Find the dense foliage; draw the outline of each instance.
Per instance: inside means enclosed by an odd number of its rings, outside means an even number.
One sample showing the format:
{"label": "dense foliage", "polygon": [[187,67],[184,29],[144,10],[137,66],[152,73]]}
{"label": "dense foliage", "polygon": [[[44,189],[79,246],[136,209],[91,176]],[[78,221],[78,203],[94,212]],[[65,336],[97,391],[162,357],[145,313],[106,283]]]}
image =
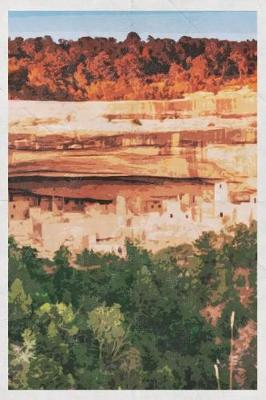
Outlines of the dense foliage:
{"label": "dense foliage", "polygon": [[[250,321],[256,321],[256,227],[254,223],[249,227],[240,225],[219,234],[207,231],[192,245],[183,245],[162,250],[154,255],[132,243],[127,242],[127,258],[120,258],[113,254],[100,255],[86,249],[76,257],[75,268],[69,266],[73,260],[67,248],[61,247],[56,253],[53,261],[39,258],[36,250],[29,247],[19,247],[12,236],[9,241],[9,385],[11,389],[217,389],[217,382],[214,371],[214,364],[219,366],[221,389],[228,389],[228,370],[230,326],[230,314],[235,311],[235,341]],[[235,347],[235,352],[240,355],[234,373],[234,388],[256,388],[256,336],[245,351]],[[214,324],[204,311],[217,308],[221,310]],[[244,372],[244,378],[237,380],[237,370],[240,366]],[[243,296],[243,289],[249,287],[249,293]]]}
{"label": "dense foliage", "polygon": [[117,42],[115,38],[97,38],[83,37],[75,41],[62,39],[57,43],[49,36],[26,39],[19,37],[9,41],[9,95],[11,99],[74,101],[91,100],[170,99],[182,97],[183,93],[193,92],[197,90],[207,90],[216,92],[226,84],[254,84],[256,80],[257,56],[257,43],[254,39],[240,42],[214,39],[199,39],[184,36],[177,41],[170,39],[156,39],[150,36],[144,42],[136,33],[130,32],[124,41]]}

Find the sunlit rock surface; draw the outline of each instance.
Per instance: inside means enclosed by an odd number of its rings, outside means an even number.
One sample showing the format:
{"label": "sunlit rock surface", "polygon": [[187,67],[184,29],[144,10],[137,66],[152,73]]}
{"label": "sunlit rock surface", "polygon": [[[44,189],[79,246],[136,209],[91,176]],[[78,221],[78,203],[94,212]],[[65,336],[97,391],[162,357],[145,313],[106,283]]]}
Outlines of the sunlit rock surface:
{"label": "sunlit rock surface", "polygon": [[120,255],[124,254],[126,237],[135,240],[154,252],[165,247],[195,240],[204,230],[218,230],[235,223],[249,223],[256,218],[256,93],[246,88],[240,90],[220,92],[216,95],[209,93],[193,93],[179,100],[161,101],[84,102],[80,103],[9,101],[9,189],[10,193],[9,230],[20,243],[34,245],[43,255],[51,257],[61,244],[65,244],[75,253],[87,248],[102,252],[113,251]]}
{"label": "sunlit rock surface", "polygon": [[79,103],[11,101],[9,107],[9,145],[10,149],[9,166],[10,175],[50,174],[59,175],[63,173],[70,176],[80,175],[93,176],[156,176],[182,178],[200,178],[227,179],[256,177],[256,94],[245,88],[237,91],[222,92],[216,95],[205,93],[188,94],[184,99],[168,101],[83,102]]}

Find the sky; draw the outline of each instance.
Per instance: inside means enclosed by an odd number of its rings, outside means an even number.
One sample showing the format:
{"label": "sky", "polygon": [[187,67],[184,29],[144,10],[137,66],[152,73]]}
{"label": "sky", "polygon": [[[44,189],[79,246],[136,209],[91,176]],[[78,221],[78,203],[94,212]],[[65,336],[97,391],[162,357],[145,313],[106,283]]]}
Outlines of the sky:
{"label": "sky", "polygon": [[13,11],[9,13],[9,37],[13,38],[19,36],[26,38],[49,35],[55,40],[61,39],[74,40],[82,36],[99,37],[113,37],[119,40],[124,40],[128,33],[132,31],[137,32],[142,39],[146,40],[149,35],[162,38],[170,38],[177,40],[182,36],[201,37],[236,40],[256,39],[257,31],[256,12],[220,11],[216,12],[194,11],[183,12],[179,11],[87,11]]}

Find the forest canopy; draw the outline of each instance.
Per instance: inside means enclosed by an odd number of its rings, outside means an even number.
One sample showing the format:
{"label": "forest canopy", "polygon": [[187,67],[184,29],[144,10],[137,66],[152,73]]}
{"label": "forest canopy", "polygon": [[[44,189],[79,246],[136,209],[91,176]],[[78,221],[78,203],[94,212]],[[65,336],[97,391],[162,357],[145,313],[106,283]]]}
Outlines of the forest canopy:
{"label": "forest canopy", "polygon": [[[75,269],[69,249],[62,245],[55,254],[53,260],[40,258],[36,250],[28,246],[19,247],[12,236],[9,241],[9,389],[218,389],[229,389],[230,325],[230,316],[235,312],[234,337],[234,358],[233,389],[256,389],[256,225],[254,221],[249,227],[239,224],[225,232],[204,232],[194,243],[165,248],[154,255],[132,243],[126,242],[127,256],[123,258],[112,254],[99,254],[87,249],[76,256]],[[219,369],[219,383],[215,376],[214,365]]]}
{"label": "forest canopy", "polygon": [[257,55],[257,40],[249,40],[240,42],[214,39],[182,37],[177,41],[170,39],[162,39],[149,36],[145,42],[134,32],[130,32],[124,41],[118,41],[114,38],[96,37],[83,37],[75,41],[60,39],[57,43],[49,36],[25,39],[18,37],[14,39],[9,39],[9,99],[34,100],[80,101],[91,100],[173,99],[182,97],[184,93],[188,93],[200,90],[211,91],[215,93],[226,85],[241,85],[246,84],[255,85],[256,81]]}

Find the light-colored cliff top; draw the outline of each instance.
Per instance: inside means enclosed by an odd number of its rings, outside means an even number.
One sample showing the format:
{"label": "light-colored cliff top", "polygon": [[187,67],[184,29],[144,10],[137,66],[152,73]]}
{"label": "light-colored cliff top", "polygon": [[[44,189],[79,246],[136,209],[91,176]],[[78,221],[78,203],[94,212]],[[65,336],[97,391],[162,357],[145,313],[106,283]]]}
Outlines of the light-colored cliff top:
{"label": "light-colored cliff top", "polygon": [[83,102],[9,101],[9,134],[33,134],[44,135],[64,133],[68,134],[111,135],[129,132],[135,133],[164,132],[177,132],[183,130],[206,129],[210,126],[219,128],[223,127],[242,128],[254,123],[256,115],[256,93],[245,87],[237,91],[222,91],[216,95],[206,92],[199,92],[187,95],[184,99],[165,101],[151,101]]}

